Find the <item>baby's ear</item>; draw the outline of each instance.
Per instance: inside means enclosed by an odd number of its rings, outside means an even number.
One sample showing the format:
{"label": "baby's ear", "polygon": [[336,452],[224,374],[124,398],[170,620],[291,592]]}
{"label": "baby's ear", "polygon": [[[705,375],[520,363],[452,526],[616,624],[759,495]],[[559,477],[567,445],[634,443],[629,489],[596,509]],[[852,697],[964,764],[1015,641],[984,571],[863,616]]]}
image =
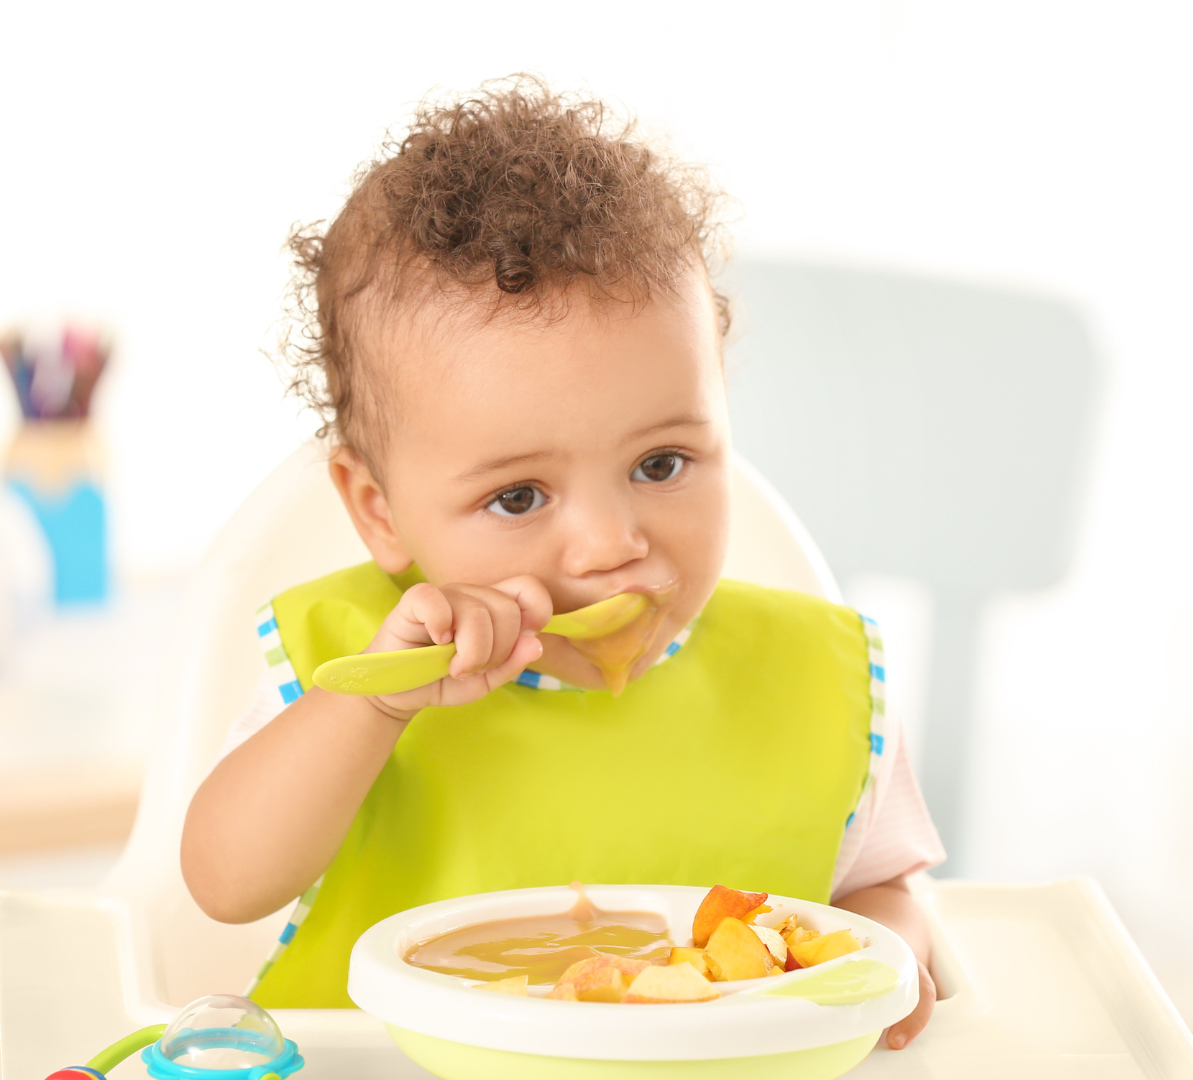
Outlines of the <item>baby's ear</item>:
{"label": "baby's ear", "polygon": [[329,472],[359,535],[381,569],[391,574],[401,573],[409,568],[413,561],[394,525],[384,488],[374,477],[369,465],[357,451],[345,446],[337,446],[332,451],[329,462]]}

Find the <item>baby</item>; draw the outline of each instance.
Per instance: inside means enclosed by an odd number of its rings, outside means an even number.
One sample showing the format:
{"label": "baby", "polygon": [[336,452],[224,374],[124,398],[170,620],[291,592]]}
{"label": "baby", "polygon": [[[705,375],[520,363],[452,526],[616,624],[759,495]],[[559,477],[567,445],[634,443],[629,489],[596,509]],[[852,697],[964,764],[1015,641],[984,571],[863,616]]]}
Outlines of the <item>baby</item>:
{"label": "baby", "polygon": [[[183,872],[197,903],[216,920],[253,921],[304,897],[254,995],[266,1006],[346,1006],[347,957],[357,936],[378,920],[411,906],[469,893],[570,882],[723,884],[829,902],[887,923],[905,937],[921,962],[920,1006],[887,1034],[890,1047],[903,1047],[924,1027],[934,1003],[927,925],[904,879],[943,858],[895,728],[883,722],[877,633],[855,613],[814,597],[720,581],[728,534],[730,443],[722,351],[729,306],[709,280],[718,241],[717,198],[701,172],[660,157],[596,103],[563,97],[523,77],[418,113],[406,138],[361,172],[343,210],[325,231],[296,232],[294,243],[310,325],[295,380],[330,421],[330,474],[373,561],[281,594],[259,619],[272,671],[190,808],[182,844]],[[456,644],[449,676],[420,689],[379,697],[338,696],[311,685],[313,668],[335,656]],[[549,618],[628,591],[644,595],[647,612],[620,635],[615,659],[543,630]]]}

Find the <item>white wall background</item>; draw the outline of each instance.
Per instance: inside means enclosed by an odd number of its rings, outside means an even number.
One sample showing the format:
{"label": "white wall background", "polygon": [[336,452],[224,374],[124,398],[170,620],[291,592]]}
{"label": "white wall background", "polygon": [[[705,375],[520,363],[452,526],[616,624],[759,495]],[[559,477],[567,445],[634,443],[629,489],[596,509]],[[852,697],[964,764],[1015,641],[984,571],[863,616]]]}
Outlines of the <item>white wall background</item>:
{"label": "white wall background", "polygon": [[[1193,4],[1171,0],[861,0],[666,4],[646,2],[390,3],[6,4],[0,22],[0,322],[67,313],[101,318],[120,332],[119,357],[97,407],[110,449],[117,557],[126,575],[189,566],[253,484],[308,431],[258,350],[269,344],[287,271],[278,251],[290,222],[334,213],[353,168],[428,87],[469,87],[484,78],[525,68],[623,100],[714,169],[742,203],[741,249],[896,266],[1048,289],[1074,298],[1089,311],[1111,365],[1112,385],[1076,567],[1056,591],[1000,602],[988,618],[981,693],[983,770],[975,792],[974,863],[985,876],[1031,880],[1082,871],[1099,876],[1179,995],[1193,949],[1181,902],[1193,886],[1193,701],[1188,690],[1193,639],[1193,422],[1193,326],[1188,313],[1193,274]],[[927,616],[907,588],[868,584],[907,636],[895,646],[916,670],[915,629]],[[0,440],[15,421],[7,394],[0,394]],[[914,714],[916,690],[910,675],[901,693]]]}

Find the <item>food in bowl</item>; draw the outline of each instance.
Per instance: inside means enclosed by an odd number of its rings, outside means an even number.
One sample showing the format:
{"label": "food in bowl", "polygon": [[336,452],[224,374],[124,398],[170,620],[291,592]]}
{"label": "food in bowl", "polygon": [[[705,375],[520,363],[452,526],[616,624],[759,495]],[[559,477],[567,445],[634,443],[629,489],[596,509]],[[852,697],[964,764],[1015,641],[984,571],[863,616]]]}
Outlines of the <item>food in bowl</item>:
{"label": "food in bowl", "polygon": [[480,923],[443,933],[408,950],[406,963],[478,982],[481,989],[530,997],[530,987],[554,984],[546,997],[553,1000],[634,1004],[712,1001],[721,995],[711,984],[764,978],[828,961],[863,947],[848,929],[826,934],[799,925],[796,915],[789,916],[777,929],[753,924],[758,915],[770,912],[766,893],[748,893],[717,884],[704,898],[693,919],[692,946],[673,946],[663,916],[639,911],[602,912],[591,904],[578,881],[571,886],[579,894],[575,905],[567,912]]}
{"label": "food in bowl", "polygon": [[[397,1046],[432,1075],[461,1080],[672,1080],[682,1074],[713,1080],[767,1077],[771,1080],[831,1080],[859,1063],[887,1027],[912,1011],[918,998],[918,970],[913,952],[891,929],[855,913],[772,892],[765,902],[775,910],[756,916],[756,923],[777,930],[794,913],[801,928],[820,930],[822,936],[847,928],[864,949],[828,963],[777,977],[714,983],[690,966],[650,962],[645,985],[635,988],[633,1006],[680,996],[648,985],[659,974],[680,968],[702,997],[715,989],[718,998],[682,1001],[665,1008],[617,1008],[541,1000],[552,987],[543,985],[494,986],[495,982],[460,978],[412,965],[405,959],[415,947],[460,927],[531,915],[552,916],[568,908],[576,895],[565,887],[549,886],[450,898],[397,913],[366,931],[353,949],[347,989],[355,1004],[385,1023]],[[672,947],[697,947],[686,935],[709,888],[645,884],[591,886],[591,898],[601,910],[659,912],[671,929]]]}
{"label": "food in bowl", "polygon": [[518,917],[470,925],[441,934],[410,949],[404,958],[408,964],[482,983],[511,981],[525,975],[527,987],[557,984],[565,973],[579,963],[598,958],[633,960],[640,964],[666,964],[672,943],[664,915],[640,911],[600,911],[589,901],[578,882],[573,884],[578,899],[570,910],[556,914]]}
{"label": "food in bowl", "polygon": [[616,1003],[672,1003],[711,1000],[719,996],[719,992],[690,967],[683,970],[628,958],[603,956],[578,962],[568,969],[548,995],[548,999],[559,1000]]}
{"label": "food in bowl", "polygon": [[766,903],[769,893],[747,893],[718,884],[713,886],[703,899],[693,919],[692,932],[693,945],[698,948],[704,948],[715,930],[724,918],[730,917],[751,925],[758,915],[772,910]]}

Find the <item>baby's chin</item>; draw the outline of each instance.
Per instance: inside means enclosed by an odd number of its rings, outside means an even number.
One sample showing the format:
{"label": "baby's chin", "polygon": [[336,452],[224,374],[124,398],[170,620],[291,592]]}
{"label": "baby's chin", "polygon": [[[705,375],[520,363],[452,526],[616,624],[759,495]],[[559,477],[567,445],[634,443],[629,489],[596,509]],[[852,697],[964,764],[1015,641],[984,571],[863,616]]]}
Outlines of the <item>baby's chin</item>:
{"label": "baby's chin", "polygon": [[[609,686],[602,672],[594,663],[577,653],[565,639],[559,639],[562,647],[557,650],[551,648],[547,641],[548,635],[543,635],[544,654],[541,659],[528,666],[528,670],[557,678],[565,684],[587,690],[607,690]],[[635,681],[658,659],[652,648],[647,654],[631,666],[627,683]]]}

